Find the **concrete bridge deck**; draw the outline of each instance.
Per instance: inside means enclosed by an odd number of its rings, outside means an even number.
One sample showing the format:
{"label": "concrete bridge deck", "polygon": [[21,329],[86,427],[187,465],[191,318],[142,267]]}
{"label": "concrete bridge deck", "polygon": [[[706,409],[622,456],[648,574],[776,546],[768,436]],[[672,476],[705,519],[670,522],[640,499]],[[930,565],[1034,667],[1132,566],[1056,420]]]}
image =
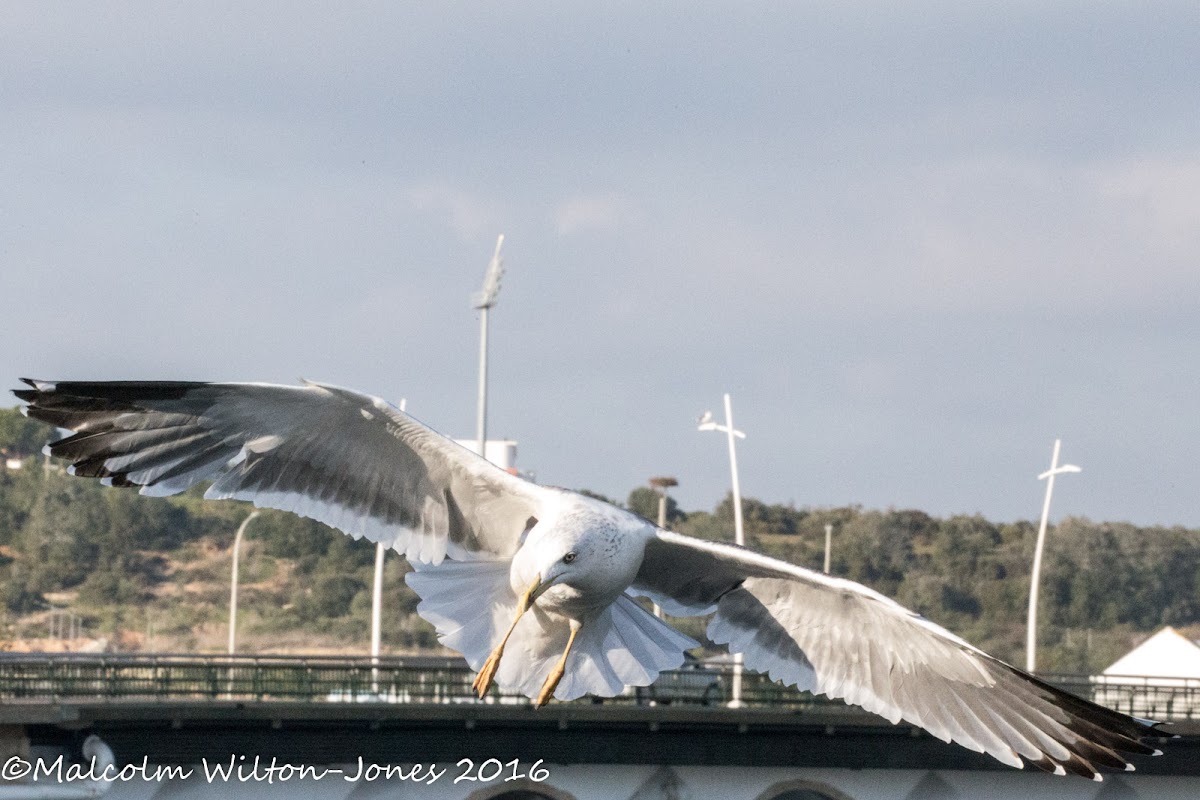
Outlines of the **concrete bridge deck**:
{"label": "concrete bridge deck", "polygon": [[[526,700],[495,693],[482,702],[469,694],[470,673],[461,662],[424,659],[346,659],[182,657],[0,657],[0,731],[7,731],[10,752],[78,754],[84,737],[95,734],[110,746],[118,764],[211,764],[254,755],[292,765],[437,764],[453,770],[461,762],[552,766],[558,793],[541,796],[583,798],[588,793],[562,776],[587,775],[615,786],[632,774],[665,769],[689,786],[692,798],[723,797],[704,788],[739,775],[758,783],[837,773],[849,781],[841,789],[823,778],[828,791],[804,797],[860,798],[893,796],[886,787],[931,780],[959,792],[932,797],[977,796],[988,785],[1010,785],[1015,772],[987,757],[936,740],[912,725],[893,725],[861,710],[788,690],[747,675],[744,707],[731,708],[726,704],[727,670],[696,667],[649,690],[601,702],[585,700],[533,709]],[[1200,797],[1200,728],[1187,687],[1122,696],[1131,703],[1151,703],[1162,717],[1170,710],[1181,738],[1165,743],[1163,757],[1137,759],[1137,772],[1119,779],[1135,796]],[[1029,787],[1047,786],[1056,798],[1076,782],[1017,772]],[[394,796],[477,797],[461,783],[462,794],[444,788]],[[869,775],[878,789],[844,790]],[[1137,795],[1150,779],[1161,779],[1153,794]],[[1076,678],[1080,693],[1102,690]],[[1023,797],[1039,797],[1037,788],[1021,788]],[[133,786],[113,784],[116,798]]]}

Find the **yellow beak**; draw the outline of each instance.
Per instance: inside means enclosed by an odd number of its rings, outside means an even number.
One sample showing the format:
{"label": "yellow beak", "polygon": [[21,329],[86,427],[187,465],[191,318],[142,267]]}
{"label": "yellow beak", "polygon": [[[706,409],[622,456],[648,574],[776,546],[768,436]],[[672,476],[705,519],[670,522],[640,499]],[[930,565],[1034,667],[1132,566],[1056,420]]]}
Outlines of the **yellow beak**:
{"label": "yellow beak", "polygon": [[534,579],[520,596],[518,604],[517,615],[518,619],[529,609],[536,598],[540,593],[542,586],[541,576],[537,575]]}

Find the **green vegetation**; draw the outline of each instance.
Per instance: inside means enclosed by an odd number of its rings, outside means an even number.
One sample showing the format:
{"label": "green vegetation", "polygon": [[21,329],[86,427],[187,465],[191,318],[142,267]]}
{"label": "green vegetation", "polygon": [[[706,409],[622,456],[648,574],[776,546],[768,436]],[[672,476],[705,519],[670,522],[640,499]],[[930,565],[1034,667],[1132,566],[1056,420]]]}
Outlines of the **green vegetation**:
{"label": "green vegetation", "polygon": [[[220,651],[225,642],[231,546],[235,529],[250,511],[246,503],[204,501],[198,489],[173,498],[152,498],[101,487],[97,481],[70,478],[57,466],[46,467],[39,453],[52,431],[11,411],[0,410],[0,445],[10,457],[27,457],[23,468],[0,470],[0,646],[46,636],[49,613],[62,608],[82,616],[88,636],[105,637],[111,648]],[[750,546],[815,570],[823,564],[824,524],[834,524],[832,572],[870,585],[1008,661],[1021,662],[1030,565],[1036,530],[1031,522],[995,523],[974,515],[939,519],[915,510],[865,510],[861,508],[800,508],[745,499],[744,516]],[[1040,666],[1048,671],[1087,672],[1101,669],[1157,627],[1200,625],[1200,531],[1068,519],[1053,529],[1044,563]],[[309,520],[269,510],[250,524],[242,552],[239,639],[243,652],[323,650],[351,654],[367,650],[374,547]],[[416,598],[403,584],[407,563],[393,555],[386,565],[384,646],[392,652],[435,647],[433,629],[415,615]],[[673,529],[702,538],[729,540],[733,525],[731,500],[727,497],[711,512],[684,512],[669,501],[668,518]],[[658,494],[638,487],[625,505],[645,517],[656,518]],[[699,639],[704,628],[700,621],[680,621],[680,627]]]}
{"label": "green vegetation", "polygon": [[[26,459],[21,469],[0,469],[0,649],[16,640],[46,637],[51,610],[68,609],[82,617],[86,636],[107,638],[110,647],[163,650],[220,650],[226,637],[232,544],[235,530],[251,509],[246,503],[204,501],[199,487],[177,497],[155,498],[103,487],[98,481],[69,477],[58,463],[46,467],[39,451],[53,431],[10,410],[0,410],[0,445],[9,457]],[[353,540],[317,522],[278,511],[266,511],[247,528],[240,566],[239,639],[244,651],[324,649],[350,653],[361,652],[369,634],[370,594],[375,548],[370,542]],[[402,581],[408,565],[395,555],[386,562],[384,605],[401,613],[384,633],[384,645],[399,651],[436,646],[433,629],[414,615],[416,599]]]}
{"label": "green vegetation", "polygon": [[[799,508],[744,499],[744,517],[748,546],[790,562],[818,570],[824,565],[824,525],[834,525],[831,573],[869,585],[1011,663],[1023,663],[1025,625],[1036,527],[1032,522],[994,523],[976,515],[939,519],[915,510],[866,510],[859,508]],[[1105,668],[1147,635],[1165,624],[1183,628],[1200,624],[1200,530],[1136,526],[1126,523],[1098,523],[1082,518],[1067,518],[1051,530],[1043,566],[1039,634],[1039,668],[1047,671],[1090,672]],[[733,526],[732,501],[728,496],[713,513],[690,512],[672,528],[700,538],[729,540]]]}

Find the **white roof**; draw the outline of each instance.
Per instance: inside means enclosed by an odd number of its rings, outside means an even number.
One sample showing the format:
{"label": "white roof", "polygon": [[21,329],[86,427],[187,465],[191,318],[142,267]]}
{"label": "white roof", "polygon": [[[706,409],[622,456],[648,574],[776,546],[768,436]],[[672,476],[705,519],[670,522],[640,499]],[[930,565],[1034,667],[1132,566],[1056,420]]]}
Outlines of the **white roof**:
{"label": "white roof", "polygon": [[1180,634],[1171,627],[1166,626],[1103,671],[1104,675],[1195,678],[1200,678],[1200,645]]}

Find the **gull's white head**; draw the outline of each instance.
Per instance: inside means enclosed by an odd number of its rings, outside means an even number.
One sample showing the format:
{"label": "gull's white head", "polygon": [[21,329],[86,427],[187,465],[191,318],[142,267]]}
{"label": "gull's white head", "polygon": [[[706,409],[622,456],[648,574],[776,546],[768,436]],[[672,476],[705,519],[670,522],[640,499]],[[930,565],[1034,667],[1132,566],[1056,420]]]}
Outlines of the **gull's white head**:
{"label": "gull's white head", "polygon": [[541,582],[537,595],[558,584],[570,584],[587,571],[589,564],[593,562],[593,547],[588,538],[586,529],[571,525],[569,517],[552,520],[540,520],[529,532],[522,546],[514,558],[511,569],[512,584],[515,590],[526,587],[536,578]]}
{"label": "gull's white head", "polygon": [[518,594],[536,579],[541,582],[535,596],[543,595],[553,587],[564,587],[552,593],[563,599],[569,596],[595,602],[610,602],[631,583],[641,563],[644,545],[642,539],[627,529],[631,524],[640,529],[642,521],[616,509],[578,506],[552,518],[539,521],[530,531],[513,560],[510,572],[510,583]]}

